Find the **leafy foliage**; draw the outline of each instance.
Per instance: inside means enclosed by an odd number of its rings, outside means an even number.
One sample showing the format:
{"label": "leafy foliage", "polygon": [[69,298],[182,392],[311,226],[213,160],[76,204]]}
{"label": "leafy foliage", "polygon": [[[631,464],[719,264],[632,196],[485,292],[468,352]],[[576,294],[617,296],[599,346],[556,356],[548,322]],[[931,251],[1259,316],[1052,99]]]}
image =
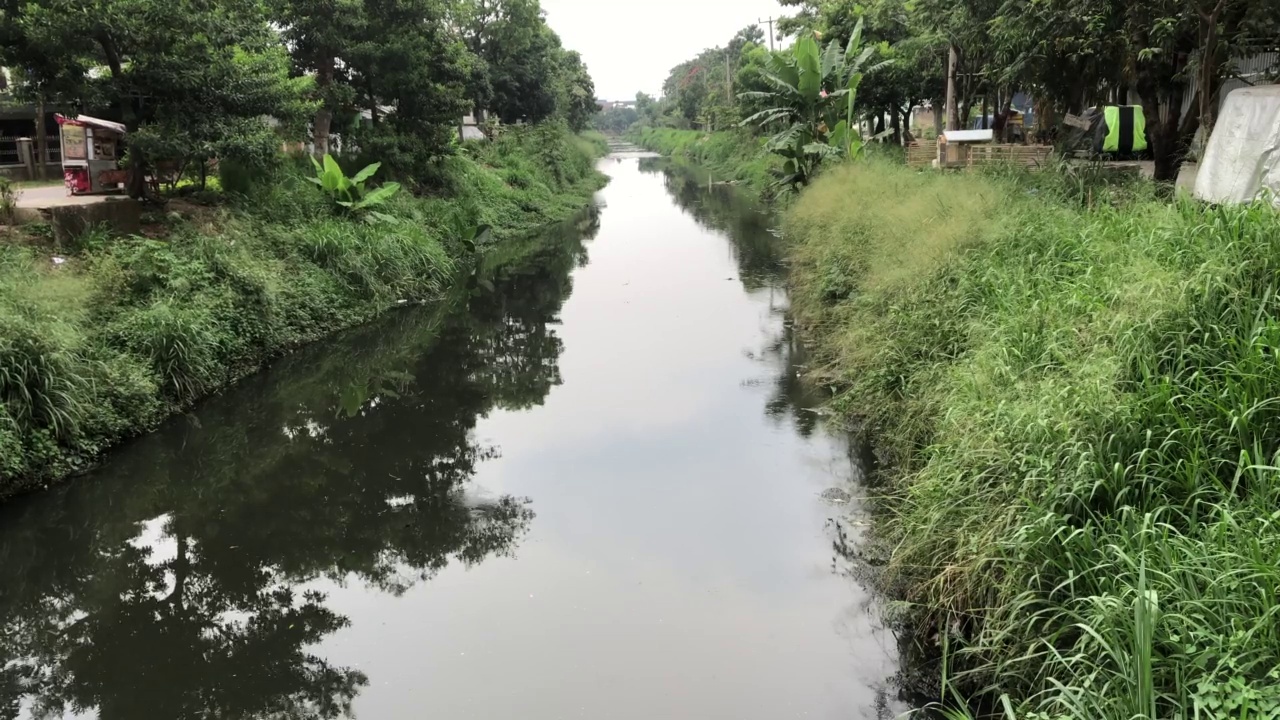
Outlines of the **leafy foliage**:
{"label": "leafy foliage", "polygon": [[296,128],[310,108],[304,97],[311,80],[288,75],[288,59],[263,2],[244,0],[213,4],[184,0],[162,3],[151,0],[42,0],[14,4],[5,10],[2,29],[8,40],[0,51],[6,63],[26,67],[27,95],[40,94],[47,102],[115,108],[131,131],[127,137],[134,195],[141,192],[142,173],[152,160],[172,161],[180,167],[218,157],[265,165],[279,147],[276,132],[263,118],[271,116],[287,127]]}
{"label": "leafy foliage", "polygon": [[844,51],[834,40],[822,51],[812,37],[802,37],[794,45],[790,54],[771,55],[767,69],[760,77],[773,89],[743,93],[747,97],[769,106],[742,121],[744,125],[757,124],[762,128],[781,127],[779,131],[767,140],[765,148],[785,159],[778,183],[794,188],[806,185],[823,160],[839,157],[854,158],[862,152],[862,141],[856,125],[855,105],[858,89],[864,77],[886,65],[889,61],[868,65],[876,50],[875,46],[863,48],[861,43],[862,25],[860,21]]}
{"label": "leafy foliage", "polygon": [[400,183],[390,182],[371,190],[365,189],[365,183],[376,174],[381,165],[377,163],[366,166],[349,179],[332,156],[326,154],[323,159],[323,163],[311,158],[317,176],[306,178],[318,186],[333,199],[337,205],[352,212],[359,213],[384,204],[394,196],[401,188]]}
{"label": "leafy foliage", "polygon": [[[250,193],[230,196],[228,209],[193,223],[172,219],[166,239],[119,238],[92,246],[57,268],[30,248],[0,244],[0,497],[78,471],[109,446],[152,427],[160,418],[219,388],[280,353],[367,319],[400,302],[439,298],[454,279],[460,262],[474,263],[474,250],[493,249],[475,229],[484,224],[499,241],[521,236],[578,211],[600,184],[592,164],[601,151],[595,142],[571,136],[562,125],[552,123],[508,133],[500,140],[449,159],[440,176],[451,192],[421,199],[394,190],[393,182],[368,189],[376,164],[348,177],[331,157],[320,165],[321,177],[303,175],[305,163],[276,170],[271,182],[252,186]],[[396,222],[351,222],[350,212],[385,215]],[[317,192],[315,180],[333,194]]]}

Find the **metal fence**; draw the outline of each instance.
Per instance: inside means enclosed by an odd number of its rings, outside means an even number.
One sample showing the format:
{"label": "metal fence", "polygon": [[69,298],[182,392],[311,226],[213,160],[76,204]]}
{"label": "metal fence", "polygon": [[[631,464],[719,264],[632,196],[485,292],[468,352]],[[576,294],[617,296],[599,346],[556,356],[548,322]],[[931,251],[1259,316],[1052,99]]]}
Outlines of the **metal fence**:
{"label": "metal fence", "polygon": [[57,134],[46,136],[46,144],[48,155],[48,162],[52,164],[56,163],[61,164],[61,151],[60,138]]}
{"label": "metal fence", "polygon": [[[22,161],[18,148],[18,141],[22,136],[0,136],[0,166],[7,165],[21,165]],[[61,156],[60,137],[55,134],[46,136],[46,146],[48,150],[48,163],[53,164],[61,164]],[[33,152],[36,150],[33,143]]]}
{"label": "metal fence", "polygon": [[0,165],[20,165],[21,161],[18,150],[17,141],[18,137],[0,136]]}
{"label": "metal fence", "polygon": [[[1265,50],[1235,61],[1232,76],[1223,81],[1218,100],[1220,110],[1228,94],[1234,90],[1247,87],[1270,84],[1276,81],[1276,73],[1280,72],[1280,52],[1273,50]],[[1184,97],[1180,117],[1185,117],[1188,112],[1192,111],[1191,104],[1196,94],[1199,83],[1197,78],[1192,84],[1188,92],[1184,93]],[[1198,107],[1195,112],[1199,112]]]}

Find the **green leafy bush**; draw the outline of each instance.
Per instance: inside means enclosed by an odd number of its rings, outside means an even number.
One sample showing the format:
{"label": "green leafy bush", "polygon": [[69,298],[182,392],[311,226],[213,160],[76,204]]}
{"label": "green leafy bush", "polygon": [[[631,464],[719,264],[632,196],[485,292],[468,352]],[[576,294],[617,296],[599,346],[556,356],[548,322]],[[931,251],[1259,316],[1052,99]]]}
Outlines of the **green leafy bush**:
{"label": "green leafy bush", "polygon": [[220,361],[226,341],[204,303],[187,301],[180,303],[175,298],[165,298],[154,302],[142,310],[127,314],[112,330],[115,339],[123,349],[147,359],[160,381],[161,386],[179,402],[188,402],[218,385],[225,368]]}
{"label": "green leafy bush", "polygon": [[381,166],[381,162],[370,164],[358,172],[352,178],[348,178],[333,157],[327,154],[323,157],[323,163],[312,158],[317,176],[308,179],[323,189],[337,205],[354,213],[369,211],[385,203],[401,189],[400,183],[389,182],[369,191],[364,184],[375,175]]}
{"label": "green leafy bush", "polygon": [[6,417],[16,424],[19,429],[44,429],[60,439],[74,435],[83,410],[81,400],[86,384],[77,360],[74,344],[66,331],[51,321],[0,308],[0,403],[6,408]]}
{"label": "green leafy bush", "polygon": [[0,177],[0,222],[10,223],[14,222],[17,205],[18,192],[14,186],[13,182],[7,178]]}

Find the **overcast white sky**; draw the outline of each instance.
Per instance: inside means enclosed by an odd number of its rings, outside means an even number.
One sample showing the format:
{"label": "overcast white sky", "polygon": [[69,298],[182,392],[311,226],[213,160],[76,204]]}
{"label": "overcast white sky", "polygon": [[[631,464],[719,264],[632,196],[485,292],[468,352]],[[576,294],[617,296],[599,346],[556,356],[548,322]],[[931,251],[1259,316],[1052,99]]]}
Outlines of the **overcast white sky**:
{"label": "overcast white sky", "polygon": [[650,0],[646,2],[611,0],[542,0],[549,24],[561,37],[566,48],[580,52],[594,80],[598,97],[607,100],[632,99],[639,90],[656,96],[670,68],[694,56],[703,49],[724,44],[740,29],[761,19],[782,14],[783,8],[774,0]]}

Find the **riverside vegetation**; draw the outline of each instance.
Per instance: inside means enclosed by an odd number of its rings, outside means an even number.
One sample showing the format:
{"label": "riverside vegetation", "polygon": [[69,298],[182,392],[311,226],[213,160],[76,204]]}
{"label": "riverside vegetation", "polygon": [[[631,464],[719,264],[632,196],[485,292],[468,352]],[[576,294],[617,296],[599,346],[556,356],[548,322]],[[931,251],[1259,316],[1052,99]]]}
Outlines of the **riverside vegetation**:
{"label": "riverside vegetation", "polygon": [[[878,511],[873,550],[887,562],[878,580],[895,600],[893,614],[906,631],[906,649],[935,678],[929,692],[956,718],[980,710],[1009,720],[1280,717],[1280,535],[1275,508],[1280,504],[1280,298],[1280,217],[1268,206],[1208,207],[1181,197],[1171,202],[1150,182],[1111,179],[1096,169],[1062,166],[1035,173],[1001,169],[984,174],[938,174],[876,157],[831,167],[783,209],[795,322],[812,349],[810,378],[830,391],[832,410],[872,434],[882,465],[872,492]],[[727,172],[737,156],[761,163],[759,143],[743,144],[738,134],[646,129],[632,132],[649,147]],[[758,189],[767,176],[736,175]]]}
{"label": "riverside vegetation", "polygon": [[[1269,206],[1207,207],[1181,197],[1169,200],[1155,184],[1111,178],[1082,166],[958,175],[916,171],[882,157],[851,164],[817,143],[799,148],[825,162],[800,192],[783,196],[794,320],[814,350],[809,374],[830,391],[833,411],[869,429],[883,459],[873,491],[880,512],[873,539],[908,654],[918,655],[943,715],[1037,719],[1280,718],[1280,404],[1280,217]],[[954,125],[990,127],[1003,136],[1017,94],[1030,95],[1045,140],[1065,135],[1054,118],[1125,98],[1123,88],[1135,88],[1144,100],[1156,179],[1174,179],[1196,132],[1213,130],[1221,88],[1237,62],[1257,54],[1248,38],[1277,36],[1280,5],[1254,0],[1071,3],[1054,0],[1030,5],[782,0],[798,11],[780,26],[802,38],[857,45],[864,22],[875,53],[891,63],[861,80],[856,100],[871,134],[908,140],[913,109],[926,101],[940,109],[948,55],[958,63]],[[782,127],[742,128],[766,93],[797,106],[802,83],[772,70],[788,51],[768,52],[752,27],[672,70],[660,101],[638,96],[631,138],[651,149],[698,163],[758,190],[791,175],[762,134]],[[834,127],[830,117],[800,129],[819,139]],[[798,63],[802,75],[825,76],[825,63]]]}
{"label": "riverside vegetation", "polygon": [[161,419],[261,365],[265,360],[338,329],[358,324],[397,304],[435,299],[472,266],[478,251],[468,239],[476,226],[491,226],[496,241],[524,235],[579,210],[603,181],[592,164],[606,149],[602,138],[573,137],[563,125],[549,123],[508,133],[490,145],[469,145],[439,164],[436,195],[419,198],[402,192],[377,206],[382,219],[357,219],[307,180],[313,172],[309,160],[283,161],[270,172],[245,179],[228,163],[225,205],[183,217],[170,212],[148,227],[150,237],[109,238],[96,232],[81,240],[85,249],[56,267],[42,250],[25,245],[0,243],[0,497],[76,472],[117,441],[152,427]]}
{"label": "riverside vegetation", "polygon": [[[582,208],[602,181],[592,161],[608,149],[602,137],[580,136],[597,110],[592,79],[578,54],[563,47],[537,0],[353,0],[336,6],[327,0],[234,0],[218,3],[172,0],[33,0],[0,7],[0,64],[11,69],[0,100],[101,115],[127,126],[122,157],[129,194],[155,204],[177,195],[193,195],[198,204],[155,211],[140,237],[109,238],[97,231],[76,242],[80,250],[61,265],[51,264],[46,244],[28,230],[12,231],[0,246],[0,497],[78,471],[106,448],[294,346],[366,320],[394,304],[432,299],[461,277],[496,240],[523,235]],[[480,120],[489,143],[459,145],[459,123],[469,111]],[[281,146],[306,147],[315,159],[282,157]]]}
{"label": "riverside vegetation", "polygon": [[1280,218],[1269,206],[1215,207],[1157,198],[1149,183],[1096,184],[1069,168],[1037,174],[947,175],[870,162],[833,168],[797,198],[784,220],[791,247],[794,317],[816,349],[814,376],[833,390],[833,409],[870,425],[884,461],[877,536],[889,560],[885,577],[917,642],[945,652],[943,700],[961,715],[960,697],[987,699],[994,714],[1010,718],[1260,718],[1280,715],[1280,515],[1280,362]]}

